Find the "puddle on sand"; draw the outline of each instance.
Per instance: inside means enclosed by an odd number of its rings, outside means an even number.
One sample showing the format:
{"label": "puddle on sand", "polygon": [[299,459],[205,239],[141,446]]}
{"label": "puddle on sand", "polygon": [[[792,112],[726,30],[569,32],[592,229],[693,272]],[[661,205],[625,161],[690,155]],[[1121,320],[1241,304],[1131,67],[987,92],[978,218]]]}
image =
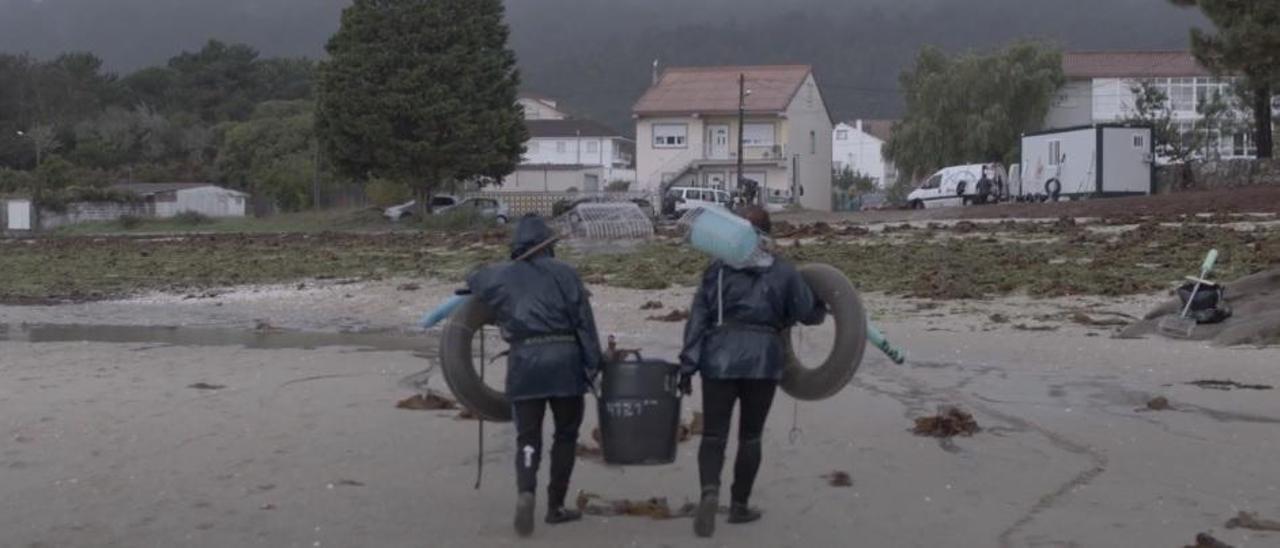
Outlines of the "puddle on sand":
{"label": "puddle on sand", "polygon": [[365,351],[395,351],[412,352],[424,357],[433,353],[437,343],[436,335],[415,335],[371,332],[351,333],[276,330],[260,331],[243,329],[199,327],[99,325],[59,324],[0,324],[0,341],[16,341],[37,343],[63,342],[143,343],[173,346],[240,346],[251,349],[313,349],[323,347],[349,347]]}

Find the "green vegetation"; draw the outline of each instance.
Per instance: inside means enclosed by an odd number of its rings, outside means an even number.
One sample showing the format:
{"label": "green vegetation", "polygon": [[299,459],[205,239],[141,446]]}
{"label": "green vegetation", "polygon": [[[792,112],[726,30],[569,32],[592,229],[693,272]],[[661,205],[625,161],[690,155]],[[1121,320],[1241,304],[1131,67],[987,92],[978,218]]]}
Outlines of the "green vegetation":
{"label": "green vegetation", "polygon": [[903,73],[900,79],[906,103],[905,115],[886,144],[885,157],[895,163],[901,171],[900,181],[905,185],[943,166],[996,161],[1011,163],[1022,134],[1040,127],[1058,88],[1065,82],[1060,51],[1034,43],[1017,43],[991,55],[965,54],[951,57],[936,47],[925,47],[919,54],[914,68]]}
{"label": "green vegetation", "polygon": [[1253,115],[1254,136],[1258,158],[1270,158],[1273,154],[1272,104],[1273,88],[1280,80],[1280,56],[1275,55],[1280,48],[1280,3],[1272,1],[1208,0],[1171,0],[1174,4],[1197,7],[1216,28],[1213,33],[1194,28],[1191,33],[1191,46],[1198,60],[1205,65],[1224,74],[1242,75],[1251,92],[1249,107]]}
{"label": "green vegetation", "polygon": [[[1038,297],[1081,295],[1129,295],[1164,290],[1193,271],[1211,246],[1222,252],[1214,278],[1228,280],[1280,264],[1280,230],[1239,230],[1211,225],[1172,227],[1151,223],[1116,234],[1066,223],[1053,225],[1009,223],[987,227],[961,223],[954,228],[893,229],[889,234],[849,238],[824,235],[801,245],[785,244],[779,252],[796,263],[825,262],[844,270],[861,290],[935,299],[969,299],[1023,293]],[[316,223],[303,234],[210,234],[177,239],[59,237],[42,240],[36,245],[0,239],[0,301],[15,302],[103,298],[152,289],[178,291],[240,284],[290,282],[311,278],[380,278],[390,276],[431,277],[456,280],[480,263],[506,258],[508,231],[340,233],[315,231]],[[687,246],[670,240],[657,240],[628,253],[587,254],[562,245],[560,256],[578,267],[587,282],[642,290],[695,284],[709,260]],[[222,232],[227,226],[220,222],[188,228],[194,231]],[[279,216],[301,221],[305,214]],[[149,222],[135,228],[147,232]]]}
{"label": "green vegetation", "polygon": [[[511,173],[519,161],[527,134],[516,98],[519,83],[515,55],[507,46],[509,31],[503,20],[504,8],[501,0],[357,0],[343,12],[340,29],[326,45],[330,58],[321,66],[317,126],[328,157],[344,175],[359,180],[382,178],[413,187],[421,198],[465,180],[492,181]],[[427,211],[428,200],[419,200],[421,211]]]}

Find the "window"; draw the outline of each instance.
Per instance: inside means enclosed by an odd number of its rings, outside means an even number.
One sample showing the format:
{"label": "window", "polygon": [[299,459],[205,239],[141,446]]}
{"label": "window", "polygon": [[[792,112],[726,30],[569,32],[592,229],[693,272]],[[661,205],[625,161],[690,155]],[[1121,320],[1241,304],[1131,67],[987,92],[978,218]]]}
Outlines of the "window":
{"label": "window", "polygon": [[936,189],[940,187],[941,182],[942,178],[942,174],[935,174],[927,180],[921,188],[924,189]]}
{"label": "window", "polygon": [[1239,157],[1250,156],[1256,156],[1256,148],[1253,143],[1251,134],[1241,132],[1233,135],[1231,155]]}
{"label": "window", "polygon": [[1048,143],[1049,151],[1048,155],[1049,157],[1048,166],[1056,166],[1060,165],[1062,161],[1061,146],[1061,142],[1057,140],[1053,140]]}
{"label": "window", "polygon": [[686,124],[655,124],[653,127],[653,144],[654,148],[686,148],[687,144],[687,133],[688,129]]}
{"label": "window", "polygon": [[594,154],[594,153],[598,153],[599,149],[599,141],[588,141],[586,144],[586,152]]}
{"label": "window", "polygon": [[848,139],[849,134],[848,130],[837,130],[836,135],[836,140],[841,141],[849,140]]}
{"label": "window", "polygon": [[530,140],[527,145],[527,154],[537,154],[539,151],[539,141],[535,140]]}
{"label": "window", "polygon": [[743,142],[744,146],[755,147],[767,147],[775,145],[775,125],[771,123],[748,123],[743,125]]}
{"label": "window", "polygon": [[816,132],[811,130],[809,134],[810,140],[810,154],[817,154],[817,149]]}
{"label": "window", "polygon": [[1171,107],[1174,111],[1191,112],[1196,111],[1195,78],[1175,78],[1170,80],[1169,92],[1169,96]]}
{"label": "window", "polygon": [[1133,146],[1135,149],[1144,150],[1146,149],[1146,141],[1144,135],[1133,135]]}
{"label": "window", "polygon": [[567,153],[567,142],[563,141],[556,141],[556,153]]}

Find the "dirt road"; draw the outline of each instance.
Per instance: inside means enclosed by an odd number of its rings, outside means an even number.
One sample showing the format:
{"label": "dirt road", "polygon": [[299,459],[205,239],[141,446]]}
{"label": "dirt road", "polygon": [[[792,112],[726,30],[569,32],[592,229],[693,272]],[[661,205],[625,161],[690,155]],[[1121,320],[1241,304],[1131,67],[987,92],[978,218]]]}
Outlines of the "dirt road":
{"label": "dirt road", "polygon": [[[397,291],[400,280],[332,289],[248,289],[196,300],[161,295],[60,307],[0,307],[0,412],[4,444],[0,450],[0,529],[4,546],[697,546],[689,521],[588,517],[583,523],[538,530],[530,541],[518,541],[510,530],[513,490],[511,426],[486,427],[485,482],[474,491],[476,422],[454,420],[453,413],[396,410],[396,401],[414,393],[402,382],[432,365],[413,351],[430,353],[431,337],[399,333],[428,305],[447,292],[448,284],[425,284],[416,292]],[[1280,386],[1280,349],[1212,349],[1195,343],[1110,339],[1106,328],[1051,321],[1055,310],[1083,306],[1097,314],[1139,314],[1155,298],[930,302],[867,296],[887,333],[911,354],[905,367],[871,356],[850,387],[833,399],[798,406],[780,396],[770,420],[756,503],[766,510],[765,521],[745,526],[720,526],[714,546],[1183,546],[1204,530],[1236,546],[1275,546],[1280,534],[1223,529],[1223,523],[1242,509],[1280,518],[1280,476],[1275,473],[1280,407],[1273,390],[1209,390],[1185,383],[1210,378]],[[674,356],[681,324],[646,321],[639,305],[657,299],[666,309],[685,306],[689,290],[637,291],[594,286],[601,329],[657,358]],[[682,445],[676,465],[652,468],[613,468],[581,461],[572,486],[610,497],[668,497],[675,506],[696,494],[696,440]],[[943,441],[911,435],[912,419],[951,403],[973,412],[983,430],[973,437]],[[45,330],[21,323],[183,325],[186,330]],[[821,328],[800,335],[807,353],[821,352],[829,333]],[[852,487],[830,487],[821,476],[838,469],[851,473]],[[1169,398],[1172,410],[1145,410],[1154,395]],[[339,334],[297,339],[295,327]],[[338,331],[371,330],[398,343]],[[200,330],[216,327],[228,338],[218,339]],[[800,431],[791,443],[792,420]]]}

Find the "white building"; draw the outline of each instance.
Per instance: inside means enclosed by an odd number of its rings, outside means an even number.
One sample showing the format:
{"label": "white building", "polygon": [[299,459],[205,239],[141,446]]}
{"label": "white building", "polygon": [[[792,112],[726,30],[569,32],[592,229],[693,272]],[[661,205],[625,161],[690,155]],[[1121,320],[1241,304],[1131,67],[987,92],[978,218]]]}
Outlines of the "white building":
{"label": "white building", "polygon": [[523,108],[525,120],[561,120],[569,118],[569,115],[559,109],[558,101],[548,97],[528,92],[521,92],[518,96],[517,102]]}
{"label": "white building", "polygon": [[151,215],[158,218],[169,218],[183,212],[195,212],[211,217],[246,217],[248,195],[244,192],[223,188],[209,183],[121,183],[110,186],[114,189],[132,193],[141,197]]}
{"label": "white building", "polygon": [[[800,65],[781,66],[741,66],[667,68],[632,109],[637,122],[636,131],[638,185],[644,190],[659,191],[676,184],[736,190],[738,156],[741,151],[744,167],[741,177],[759,182],[763,196],[793,196],[798,204],[808,209],[828,210],[832,209],[830,140],[832,135],[832,121],[810,66]],[[749,93],[745,99],[744,147],[738,151],[739,75],[744,76]]]}
{"label": "white building", "polygon": [[[1100,51],[1096,52],[1070,52],[1063,55],[1063,67],[1067,82],[1060,90],[1046,118],[1045,129],[1058,129],[1118,122],[1130,117],[1135,113],[1133,88],[1144,81],[1151,81],[1168,96],[1174,119],[1188,130],[1201,116],[1197,111],[1198,104],[1219,94],[1226,99],[1232,97],[1232,79],[1217,78],[1187,51]],[[1246,129],[1226,135],[1215,135],[1219,156],[1226,158],[1254,157],[1256,153],[1252,137]]]}
{"label": "white building", "polygon": [[890,188],[896,180],[897,174],[894,165],[883,158],[883,148],[892,134],[893,120],[868,120],[858,119],[851,123],[840,123],[834,127],[832,142],[832,152],[833,170],[842,171],[847,168],[872,178],[879,188]]}
{"label": "white building", "polygon": [[635,142],[621,136],[618,132],[596,122],[580,119],[530,119],[525,122],[531,137],[526,143],[526,151],[516,171],[505,179],[498,190],[512,192],[544,191],[563,192],[572,189],[588,192],[605,190],[608,184],[614,182],[634,183],[635,179],[634,160]]}

